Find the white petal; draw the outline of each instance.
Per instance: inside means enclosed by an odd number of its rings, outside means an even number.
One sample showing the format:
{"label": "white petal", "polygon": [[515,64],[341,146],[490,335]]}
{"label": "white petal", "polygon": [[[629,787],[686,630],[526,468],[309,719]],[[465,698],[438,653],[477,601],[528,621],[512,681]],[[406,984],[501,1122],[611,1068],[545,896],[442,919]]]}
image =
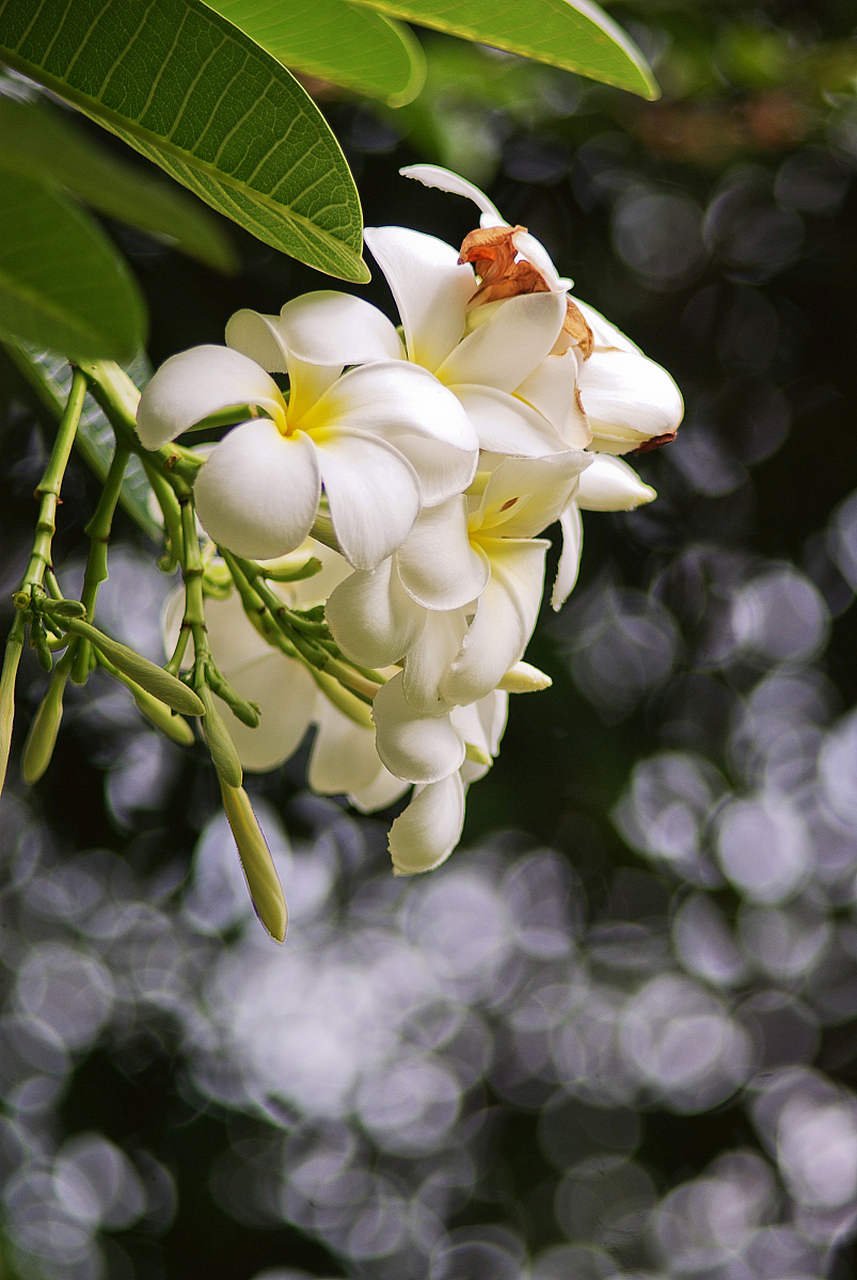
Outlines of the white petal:
{"label": "white petal", "polygon": [[554,291],[564,290],[565,282],[561,280],[550,256],[539,240],[527,231],[515,231],[511,238],[517,253],[522,258],[529,262],[540,273],[550,289]]}
{"label": "white petal", "polygon": [[490,387],[464,384],[451,387],[478,436],[480,447],[484,450],[497,453],[532,456],[555,452],[564,447],[564,442],[542,415],[521,400],[507,392]]}
{"label": "white petal", "polygon": [[301,361],[328,366],[360,364],[369,361],[403,359],[406,353],[395,327],[382,311],[363,299],[332,290],[325,290],[302,295],[282,307],[278,328],[285,347]]}
{"label": "white petal", "polygon": [[577,504],[582,510],[605,511],[632,510],[642,504],[657,498],[656,490],[644,483],[633,469],[619,458],[608,455],[595,455],[591,463],[582,474],[575,498]]}
{"label": "white petal", "polygon": [[592,332],[596,349],[608,349],[613,348],[624,351],[643,354],[638,346],[631,341],[626,335],[591,306],[578,298],[573,299],[581,311]]}
{"label": "white petal", "polygon": [[370,786],[349,794],[349,801],[362,813],[369,813],[388,808],[392,804],[412,785],[395,777],[382,765],[376,778]]}
{"label": "white petal", "polygon": [[645,440],[675,431],[683,415],[683,402],[677,386],[666,370],[648,358],[633,352],[618,351],[596,352],[585,362],[580,381],[581,398],[593,433],[592,448],[603,452],[622,453],[635,447]]}
{"label": "white petal", "polygon": [[248,309],[242,309],[233,315],[227,323],[225,334],[227,345],[233,349],[256,362],[260,367],[271,372],[288,373],[287,354],[278,331],[278,317],[264,314]]}
{"label": "white petal", "polygon": [[471,545],[468,536],[468,513],[467,500],[461,495],[433,508],[423,509],[397,554],[397,567],[402,584],[415,601],[431,610],[448,610],[458,608],[474,600],[482,591],[488,579],[489,569],[486,556]]}
{"label": "white petal", "polygon": [[424,783],[437,781],[456,771],[464,760],[465,746],[446,713],[435,717],[417,716],[404,697],[402,686],[402,675],[392,678],[375,696],[373,714],[376,725],[376,744],[379,756],[392,774],[406,781]]}
{"label": "white petal", "polygon": [[572,502],[559,518],[563,534],[563,545],[551,598],[552,607],[556,612],[562,607],[575,585],[578,577],[582,552],[583,530],[582,520],[576,503]]}
{"label": "white petal", "polygon": [[371,571],[353,573],[333,591],[326,605],[326,616],[336,643],[344,654],[360,665],[379,668],[392,665],[402,659],[418,640],[425,622],[425,610],[408,596],[398,579],[393,558],[387,558]]}
{"label": "white petal", "polygon": [[[576,392],[579,375],[578,357],[573,348],[560,355],[549,355],[525,381],[517,388],[515,394],[547,418],[557,433],[561,433],[566,443],[579,443],[582,448],[589,442],[590,434],[585,417],[577,402]],[[568,431],[574,427],[580,439],[568,440]]]}
{"label": "white petal", "polygon": [[476,287],[474,271],[470,264],[459,264],[457,251],[442,241],[412,230],[398,227],[366,228],[364,235],[367,244],[386,277],[402,319],[409,359],[433,372],[461,339],[464,332],[466,306]]}
{"label": "white petal", "polygon": [[337,541],[348,562],[358,569],[371,569],[393,553],[405,539],[420,509],[419,484],[413,468],[399,452],[383,441],[362,432],[331,430],[314,434],[319,466]]}
{"label": "white petal", "polygon": [[137,430],[144,447],[154,449],[175,438],[211,414],[234,405],[250,404],[263,408],[273,419],[284,422],[285,404],[277,385],[259,365],[247,357],[227,347],[205,345],[171,356],[158,370],[142,393],[137,412]]}
{"label": "white petal", "polygon": [[317,696],[315,684],[305,666],[270,648],[268,654],[230,673],[229,680],[237,692],[260,707],[261,716],[258,728],[250,728],[239,721],[225,704],[218,704],[224,723],[235,744],[242,765],[248,770],[261,772],[270,770],[289,758],[300,745],[310,723]]}
{"label": "white petal", "polygon": [[531,538],[540,533],[558,518],[576,490],[580,474],[591,465],[592,456],[581,450],[565,450],[551,455],[537,458],[506,458],[490,475],[480,502],[479,519],[480,534],[493,534],[508,538]]}
{"label": "white petal", "polygon": [[566,312],[566,295],[559,293],[535,293],[513,297],[500,303],[487,319],[465,337],[437,370],[438,378],[448,386],[473,383],[511,392],[529,377],[550,352],[561,329]]}
{"label": "white petal", "polygon": [[412,463],[420,481],[420,496],[424,504],[433,505],[468,486],[475,471],[479,443],[474,429],[455,396],[423,368],[401,361],[368,365],[349,370],[317,403],[311,413],[303,417],[301,424],[304,429],[316,431],[320,426],[344,427],[376,436],[393,446]]}
{"label": "white petal", "polygon": [[440,685],[440,694],[451,702],[463,704],[475,701],[494,690],[509,668],[520,659],[535,626],[542,592],[545,554],[548,543],[542,540],[514,541],[510,539],[497,539],[485,544],[491,563],[491,579],[480,597],[474,618],[466,635],[460,652]]}
{"label": "white petal", "polygon": [[426,616],[424,630],[405,658],[403,685],[404,696],[416,714],[436,715],[448,705],[439,691],[440,684],[460,650],[468,625],[464,609],[457,609],[446,612],[429,612]]}
{"label": "white petal", "polygon": [[502,217],[496,207],[480,189],[470,182],[451,171],[436,165],[426,164],[418,164],[401,168],[399,172],[404,176],[415,179],[427,187],[439,189],[472,200],[482,212],[481,227],[502,226],[509,225]]}
{"label": "white petal", "polygon": [[464,785],[456,772],[448,778],[417,790],[410,804],[393,822],[389,835],[389,847],[395,873],[399,875],[410,875],[433,870],[447,859],[459,841],[463,827],[465,812]]}
{"label": "white petal", "polygon": [[370,788],[383,767],[375,749],[374,735],[370,728],[361,728],[335,708],[327,699],[321,696],[316,707],[316,718],[319,726],[311,752],[307,776],[309,787],[317,793],[327,795],[348,794]]}
{"label": "white petal", "polygon": [[[497,755],[507,716],[508,702],[507,694],[495,691],[475,703],[456,707],[450,713],[451,719],[467,744],[476,747],[491,760]],[[468,758],[461,767],[460,774],[464,782],[473,782],[485,775],[490,767],[490,763],[477,762]]]}
{"label": "white petal", "polygon": [[260,558],[273,558],[295,549],[305,539],[315,518],[320,494],[320,480],[315,448],[307,435],[282,436],[271,421],[261,420],[232,429],[219,443],[196,477],[194,488],[198,517],[211,538],[239,555]]}

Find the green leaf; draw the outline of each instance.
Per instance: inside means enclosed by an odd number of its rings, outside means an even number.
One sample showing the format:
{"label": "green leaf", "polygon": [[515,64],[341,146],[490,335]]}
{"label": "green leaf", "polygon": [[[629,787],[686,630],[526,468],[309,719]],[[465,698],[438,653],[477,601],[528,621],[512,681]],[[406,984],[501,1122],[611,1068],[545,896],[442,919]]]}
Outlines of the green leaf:
{"label": "green leaf", "polygon": [[74,359],[92,357],[127,359],[146,341],[146,318],[142,295],[124,262],[100,228],[83,210],[36,182],[16,174],[4,173],[0,182],[0,330]]}
{"label": "green leaf", "polygon": [[590,0],[353,0],[375,11],[553,65],[627,90],[653,100],[660,92],[642,53],[622,29]]}
{"label": "green leaf", "polygon": [[338,143],[312,100],[281,64],[199,0],[0,0],[0,59],[62,97],[111,130],[215,208],[265,242],[322,271],[362,283],[370,278],[362,257],[362,221],[357,190]]}
{"label": "green leaf", "polygon": [[237,269],[237,257],[222,230],[207,209],[181,191],[108,154],[56,110],[37,102],[28,102],[0,94],[0,167],[67,190],[100,212],[158,236],[173,240],[181,250],[214,267],[227,272]]}
{"label": "green leaf", "polygon": [[425,81],[425,59],[420,45],[407,27],[342,0],[207,0],[212,7],[283,64],[398,107],[417,97]]}
{"label": "green leaf", "polygon": [[[18,340],[2,343],[7,355],[17,371],[34,390],[51,415],[58,421],[61,416],[71,388],[72,372],[67,360],[36,350]],[[88,464],[102,481],[107,474],[115,442],[112,429],[104,413],[91,396],[86,396],[75,443]],[[132,519],[158,544],[163,540],[163,530],[152,516],[149,504],[150,486],[139,458],[132,456],[129,460],[119,500]],[[152,370],[144,354],[140,354],[124,368],[136,385],[145,385],[151,377]]]}

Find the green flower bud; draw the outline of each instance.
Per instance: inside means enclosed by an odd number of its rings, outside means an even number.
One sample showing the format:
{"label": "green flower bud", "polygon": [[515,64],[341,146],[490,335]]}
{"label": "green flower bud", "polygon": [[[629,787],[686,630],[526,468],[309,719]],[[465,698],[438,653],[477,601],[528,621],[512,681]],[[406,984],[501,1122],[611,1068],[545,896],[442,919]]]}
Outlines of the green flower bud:
{"label": "green flower bud", "polygon": [[288,915],[285,897],[268,848],[246,792],[242,787],[234,788],[221,779],[220,784],[225,812],[234,836],[248,888],[256,913],[266,930],[274,940],[283,943],[286,934]]}
{"label": "green flower bud", "polygon": [[0,792],[4,783],[10,748],[14,717],[14,701],[16,677],[23,644],[23,628],[18,624],[19,614],[6,643],[2,674],[0,674]]}
{"label": "green flower bud", "polygon": [[69,631],[86,639],[117,668],[157,699],[181,714],[200,716],[204,714],[204,707],[197,694],[181,681],[127,646],[108,637],[87,623],[76,619],[70,619],[67,625]]}
{"label": "green flower bud", "polygon": [[54,750],[63,712],[63,696],[67,677],[66,673],[56,672],[31,724],[24,747],[21,767],[24,780],[31,785],[41,779],[49,764]]}
{"label": "green flower bud", "polygon": [[215,767],[222,782],[233,788],[240,788],[243,778],[242,767],[235,746],[217,709],[210,689],[204,685],[199,688],[199,695],[205,709],[205,715],[202,721],[202,730]]}

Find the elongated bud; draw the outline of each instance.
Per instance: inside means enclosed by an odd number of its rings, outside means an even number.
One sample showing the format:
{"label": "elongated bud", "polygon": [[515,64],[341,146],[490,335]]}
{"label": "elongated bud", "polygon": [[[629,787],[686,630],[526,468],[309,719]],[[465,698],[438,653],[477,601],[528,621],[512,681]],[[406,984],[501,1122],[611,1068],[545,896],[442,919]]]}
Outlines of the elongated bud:
{"label": "elongated bud", "polygon": [[55,600],[46,599],[42,604],[42,611],[60,618],[86,618],[86,610],[81,602],[69,599]]}
{"label": "elongated bud", "polygon": [[505,675],[500,681],[497,688],[510,693],[524,693],[538,691],[551,687],[552,681],[548,675],[529,663],[518,661]]}
{"label": "elongated bud", "polygon": [[374,723],[372,719],[370,706],[342,685],[334,678],[316,669],[311,669],[311,673],[317,685],[329,700],[346,716],[359,726],[374,731]]}
{"label": "elongated bud", "polygon": [[41,778],[49,765],[55,746],[63,712],[63,696],[67,677],[66,673],[55,672],[54,676],[31,724],[24,747],[21,766],[23,779],[31,786]]}
{"label": "elongated bud", "polygon": [[188,722],[142,688],[134,687],[129,684],[136,704],[143,715],[157,728],[181,746],[192,746],[195,740],[194,733]]}
{"label": "elongated bud", "polygon": [[234,788],[219,779],[225,812],[234,836],[248,888],[256,913],[266,930],[274,940],[283,943],[286,934],[288,915],[284,893],[270,853],[246,792],[242,787]]}
{"label": "elongated bud", "polygon": [[6,644],[2,672],[0,676],[0,792],[2,792],[8,762],[14,718],[14,701],[16,677],[23,644],[23,628],[19,625],[17,616]]}
{"label": "elongated bud", "polygon": [[493,759],[490,755],[477,745],[466,741],[465,747],[466,751],[466,759],[471,762],[482,766],[489,767],[493,764]]}
{"label": "elongated bud", "polygon": [[276,561],[266,563],[263,567],[264,577],[272,581],[283,582],[294,582],[304,580],[314,576],[322,570],[322,563],[316,556],[305,560],[296,553],[290,553]]}
{"label": "elongated bud", "polygon": [[153,696],[180,714],[200,716],[204,714],[204,707],[197,694],[181,681],[127,646],[108,637],[86,622],[71,618],[67,624],[69,631],[86,639],[116,667]]}
{"label": "elongated bud", "polygon": [[47,645],[47,640],[44,628],[39,619],[35,619],[31,626],[30,633],[31,641],[40,664],[49,675],[53,668],[53,661],[51,653]]}
{"label": "elongated bud", "polygon": [[215,767],[222,782],[233,788],[240,788],[243,780],[243,771],[235,746],[217,709],[210,689],[203,685],[198,692],[205,709],[205,715],[202,721],[202,730]]}
{"label": "elongated bud", "polygon": [[258,707],[237,693],[210,664],[208,668],[207,677],[214,692],[227,704],[234,715],[244,724],[251,728],[257,728],[260,722],[260,716]]}

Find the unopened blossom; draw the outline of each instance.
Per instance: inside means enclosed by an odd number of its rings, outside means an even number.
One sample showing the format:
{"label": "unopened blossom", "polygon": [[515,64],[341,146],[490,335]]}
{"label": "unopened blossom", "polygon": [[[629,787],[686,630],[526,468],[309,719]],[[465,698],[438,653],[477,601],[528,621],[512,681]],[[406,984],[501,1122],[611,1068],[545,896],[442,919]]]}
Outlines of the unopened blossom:
{"label": "unopened blossom", "polygon": [[[452,705],[474,703],[496,688],[507,671],[520,659],[534,628],[542,595],[546,541],[536,536],[565,509],[590,458],[582,451],[570,449],[546,458],[504,458],[484,480],[483,494],[469,498],[463,496],[422,512],[399,551],[373,571],[352,574],[333,591],[327,605],[328,622],[341,649],[356,662],[373,667],[403,661],[402,694],[415,713],[434,713]],[[375,717],[380,731],[387,689],[376,700]]]}
{"label": "unopened blossom", "polygon": [[[442,500],[466,485],[475,468],[478,443],[458,400],[424,370],[396,358],[398,338],[388,343],[384,359],[342,372],[348,354],[334,354],[329,364],[307,363],[295,352],[295,317],[269,318],[246,311],[233,318],[227,330],[228,347],[201,346],[172,357],[160,368],[141,395],[137,428],[144,446],[155,449],[215,413],[246,405],[253,416],[228,432],[201,469],[195,482],[196,512],[212,539],[241,555],[270,559],[299,547],[315,521],[323,488],[337,542],[351,565],[368,569],[390,554],[403,541],[423,503]],[[268,371],[289,374],[290,393],[287,401]]]}

